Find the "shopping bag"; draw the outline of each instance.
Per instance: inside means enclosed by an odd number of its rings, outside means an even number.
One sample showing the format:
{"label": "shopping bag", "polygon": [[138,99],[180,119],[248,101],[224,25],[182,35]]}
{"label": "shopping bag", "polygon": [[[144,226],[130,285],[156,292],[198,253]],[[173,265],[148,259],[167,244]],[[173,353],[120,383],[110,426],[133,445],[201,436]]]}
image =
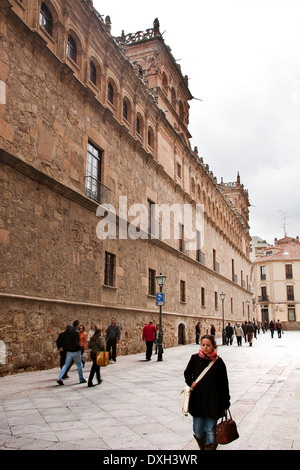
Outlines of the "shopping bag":
{"label": "shopping bag", "polygon": [[97,353],[97,357],[96,359],[97,365],[103,367],[108,365],[109,363],[109,352],[107,351],[98,351]]}

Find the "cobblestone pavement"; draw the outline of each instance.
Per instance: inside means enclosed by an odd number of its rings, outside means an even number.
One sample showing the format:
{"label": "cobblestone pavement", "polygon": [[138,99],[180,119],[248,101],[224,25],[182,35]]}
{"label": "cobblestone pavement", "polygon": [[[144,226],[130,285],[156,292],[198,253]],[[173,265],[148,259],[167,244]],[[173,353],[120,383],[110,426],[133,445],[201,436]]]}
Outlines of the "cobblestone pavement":
{"label": "cobblestone pavement", "polygon": [[[198,351],[200,346],[193,344],[164,350],[163,362],[157,362],[157,356],[153,354],[151,362],[145,361],[145,353],[119,357],[116,363],[101,369],[103,382],[98,386],[91,388],[79,383],[76,367],[72,366],[64,386],[58,386],[56,381],[60,369],[21,374],[0,378],[0,450],[100,450],[194,451],[198,448],[192,436],[192,418],[183,416],[181,412],[182,396],[180,392],[184,386],[183,372],[191,355]],[[259,335],[251,348],[245,343],[239,348],[235,341],[232,346],[219,346],[218,353],[225,361],[229,376],[231,399],[231,412],[238,425],[240,438],[227,446],[219,446],[219,450],[300,450],[300,332],[287,332],[279,339],[276,334],[271,338],[269,333]],[[87,363],[84,370],[87,378],[92,363]]]}

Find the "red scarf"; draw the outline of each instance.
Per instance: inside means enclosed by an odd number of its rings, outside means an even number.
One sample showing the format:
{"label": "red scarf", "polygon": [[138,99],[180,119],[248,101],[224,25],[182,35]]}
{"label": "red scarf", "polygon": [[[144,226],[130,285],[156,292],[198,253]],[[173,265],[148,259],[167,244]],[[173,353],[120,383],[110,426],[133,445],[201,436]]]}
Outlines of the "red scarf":
{"label": "red scarf", "polygon": [[199,354],[200,357],[205,359],[208,360],[212,360],[217,358],[217,354],[215,350],[213,350],[213,352],[209,354],[207,354],[207,355],[203,353],[201,349],[200,349],[198,354]]}

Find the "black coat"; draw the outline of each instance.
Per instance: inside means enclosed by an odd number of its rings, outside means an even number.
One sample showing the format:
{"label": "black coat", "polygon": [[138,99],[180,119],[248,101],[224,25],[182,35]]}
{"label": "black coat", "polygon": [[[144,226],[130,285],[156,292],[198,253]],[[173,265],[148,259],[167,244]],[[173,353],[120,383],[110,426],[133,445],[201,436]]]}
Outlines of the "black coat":
{"label": "black coat", "polygon": [[[223,415],[223,411],[229,408],[230,404],[230,398],[228,380],[226,367],[224,361],[219,357],[210,369],[197,385],[191,393],[189,405],[189,412],[192,416],[206,418],[218,419]],[[192,355],[184,373],[185,380],[187,385],[191,386],[201,373],[209,364],[210,361],[202,358],[197,354]]]}
{"label": "black coat", "polygon": [[58,349],[62,348],[65,351],[75,352],[79,350],[80,350],[79,337],[79,333],[76,328],[75,328],[71,326],[67,326],[66,330],[58,336],[56,343]]}

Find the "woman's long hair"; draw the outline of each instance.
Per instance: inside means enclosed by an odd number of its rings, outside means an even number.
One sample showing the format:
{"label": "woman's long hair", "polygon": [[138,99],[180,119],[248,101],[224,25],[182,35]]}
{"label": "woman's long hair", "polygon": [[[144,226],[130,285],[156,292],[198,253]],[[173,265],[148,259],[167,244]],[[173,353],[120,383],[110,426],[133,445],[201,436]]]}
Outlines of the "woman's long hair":
{"label": "woman's long hair", "polygon": [[96,329],[94,334],[91,339],[91,341],[96,341],[101,335],[101,331],[100,329]]}

